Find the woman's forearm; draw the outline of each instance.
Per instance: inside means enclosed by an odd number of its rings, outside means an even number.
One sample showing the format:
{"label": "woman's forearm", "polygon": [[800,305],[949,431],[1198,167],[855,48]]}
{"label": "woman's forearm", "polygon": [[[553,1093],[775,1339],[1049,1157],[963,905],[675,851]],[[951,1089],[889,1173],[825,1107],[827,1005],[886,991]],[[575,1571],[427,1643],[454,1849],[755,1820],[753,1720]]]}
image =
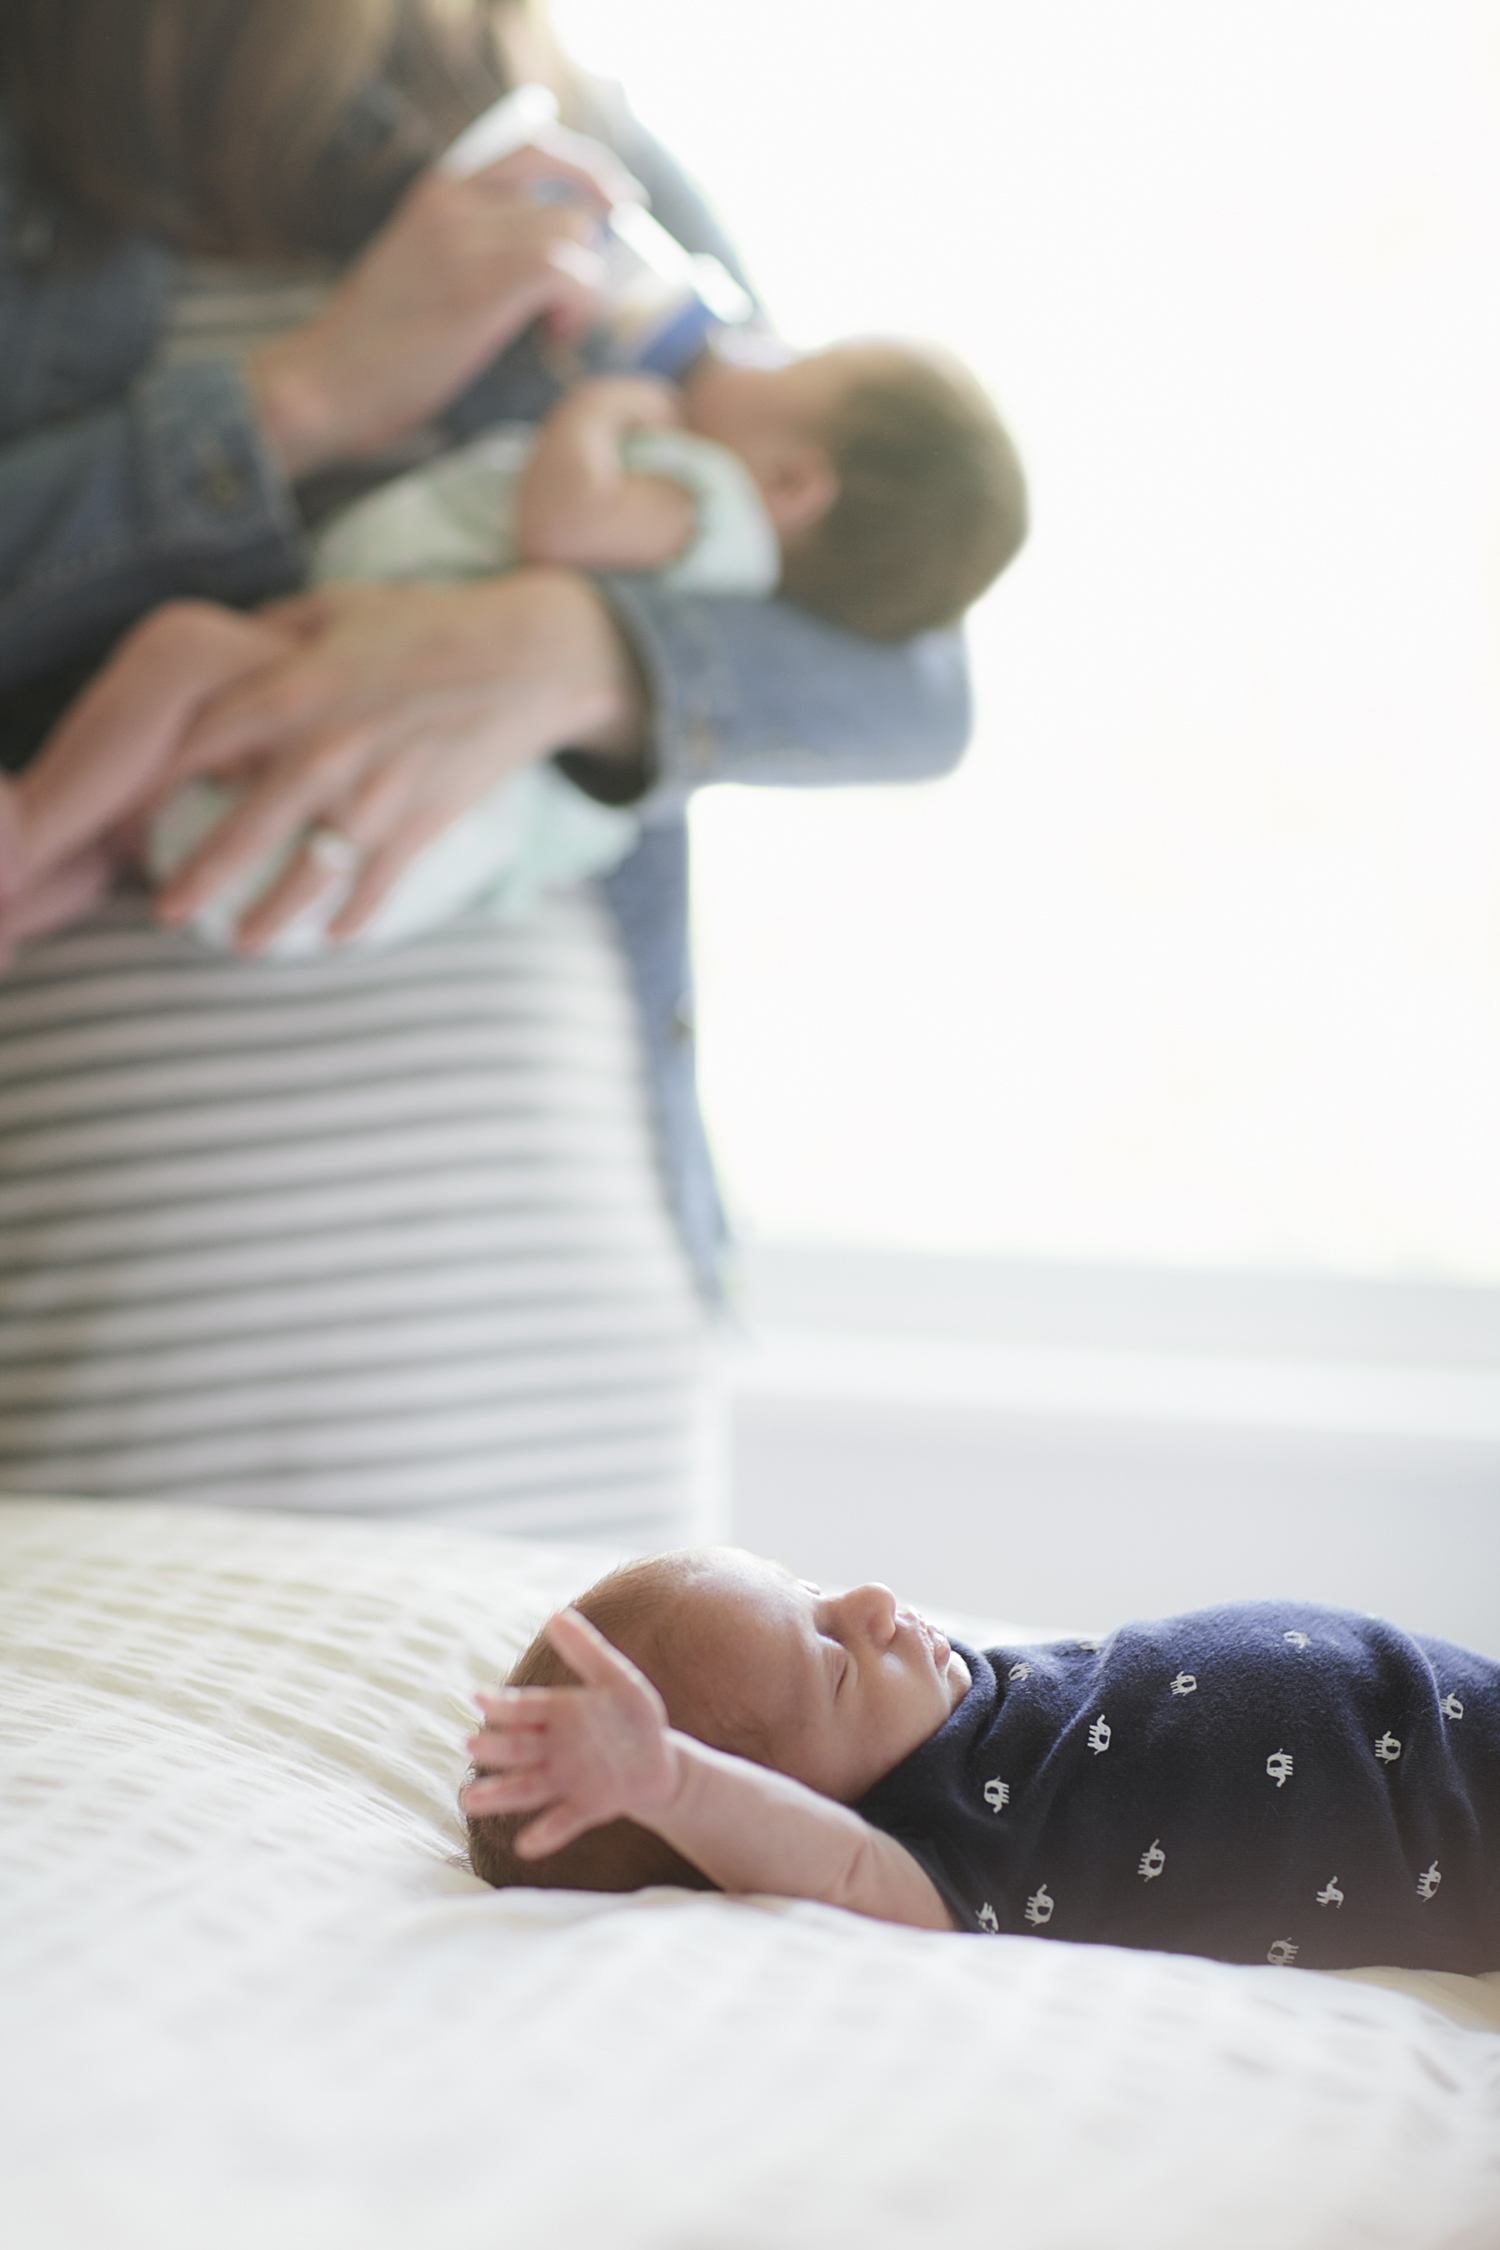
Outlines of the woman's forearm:
{"label": "woman's forearm", "polygon": [[0,447],[0,692],[108,644],[147,610],[174,597],[194,595],[244,605],[288,589],[302,574],[302,538],[294,504],[262,440],[249,393],[237,366],[226,361],[173,366],[143,377],[121,404],[61,420]]}
{"label": "woman's forearm", "polygon": [[784,602],[668,593],[644,578],[605,574],[599,584],[635,651],[651,711],[652,793],[642,809],[680,804],[698,787],[720,781],[795,787],[932,779],[955,766],[968,740],[972,716],[963,637],[954,630],[895,645],[860,639]]}
{"label": "woman's forearm", "polygon": [[690,1736],[672,1735],[681,1780],[670,1803],[635,1816],[727,1891],[767,1893],[836,1905],[873,1918],[934,1930],[951,1930],[954,1924],[934,1884],[908,1851],[848,1809],[787,1776],[707,1747]]}

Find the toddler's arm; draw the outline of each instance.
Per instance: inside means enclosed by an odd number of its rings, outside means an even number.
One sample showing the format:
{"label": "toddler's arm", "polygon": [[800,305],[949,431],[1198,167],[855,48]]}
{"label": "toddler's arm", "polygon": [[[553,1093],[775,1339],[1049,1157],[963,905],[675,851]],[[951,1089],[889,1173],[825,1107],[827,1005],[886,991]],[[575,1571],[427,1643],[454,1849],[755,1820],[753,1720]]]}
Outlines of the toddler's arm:
{"label": "toddler's arm", "polygon": [[683,418],[679,395],[667,384],[647,375],[600,379],[577,387],[550,413],[521,479],[518,515],[519,545],[526,562],[645,570],[664,566],[684,547],[694,528],[695,506],[684,487],[667,477],[629,473],[621,465],[621,440],[631,428],[680,426]]}
{"label": "toddler's arm", "polygon": [[468,1744],[477,1766],[496,1778],[477,1779],[464,1793],[464,1807],[472,1816],[544,1808],[514,1841],[519,1857],[540,1858],[601,1823],[625,1816],[658,1834],[725,1890],[813,1899],[896,1923],[950,1931],[953,1921],[930,1878],[904,1848],[845,1807],[782,1774],[706,1746],[668,1726],[665,1708],[651,1683],[576,1612],[568,1610],[551,1620],[548,1636],[583,1685],[553,1689],[513,1688],[478,1697],[486,1725]]}

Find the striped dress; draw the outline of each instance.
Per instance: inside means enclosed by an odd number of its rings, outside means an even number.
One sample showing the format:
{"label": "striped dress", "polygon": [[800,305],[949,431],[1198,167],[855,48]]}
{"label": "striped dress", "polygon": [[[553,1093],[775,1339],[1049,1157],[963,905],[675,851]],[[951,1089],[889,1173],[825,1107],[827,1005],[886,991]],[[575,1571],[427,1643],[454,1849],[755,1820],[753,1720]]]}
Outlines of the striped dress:
{"label": "striped dress", "polygon": [[402,948],[286,963],[245,961],[153,927],[143,897],[120,897],[89,923],[29,946],[0,982],[0,1491],[166,1498],[301,1509],[426,1512],[437,1520],[639,1549],[702,1534],[712,1495],[705,1329],[659,1180],[631,995],[604,907],[588,889],[556,895],[521,927],[465,918]]}

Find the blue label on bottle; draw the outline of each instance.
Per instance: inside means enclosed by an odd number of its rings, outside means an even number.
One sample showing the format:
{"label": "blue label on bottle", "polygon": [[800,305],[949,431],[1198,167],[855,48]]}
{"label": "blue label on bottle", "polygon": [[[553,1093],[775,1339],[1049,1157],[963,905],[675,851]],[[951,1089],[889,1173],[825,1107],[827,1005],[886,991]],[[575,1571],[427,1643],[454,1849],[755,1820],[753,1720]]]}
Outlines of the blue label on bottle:
{"label": "blue label on bottle", "polygon": [[715,329],[720,325],[698,298],[688,298],[665,325],[638,339],[630,364],[641,371],[654,373],[673,381],[678,380],[701,355]]}

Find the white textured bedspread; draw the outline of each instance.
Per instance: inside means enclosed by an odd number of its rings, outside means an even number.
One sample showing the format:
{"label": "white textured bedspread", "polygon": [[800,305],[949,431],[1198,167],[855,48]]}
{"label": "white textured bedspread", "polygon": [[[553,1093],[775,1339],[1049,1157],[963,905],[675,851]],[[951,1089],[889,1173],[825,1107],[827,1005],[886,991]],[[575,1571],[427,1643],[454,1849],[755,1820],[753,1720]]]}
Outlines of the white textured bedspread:
{"label": "white textured bedspread", "polygon": [[0,2240],[20,2250],[752,2250],[920,2250],[961,2241],[1049,2250],[1492,2250],[1500,2243],[1500,1980],[1405,1978],[1406,1988],[1048,1942],[908,1934],[821,1909],[657,1892],[624,1903],[486,1890],[453,1862],[468,1699],[580,1577],[577,1561],[555,1551],[333,1522],[121,1505],[0,1503]]}

